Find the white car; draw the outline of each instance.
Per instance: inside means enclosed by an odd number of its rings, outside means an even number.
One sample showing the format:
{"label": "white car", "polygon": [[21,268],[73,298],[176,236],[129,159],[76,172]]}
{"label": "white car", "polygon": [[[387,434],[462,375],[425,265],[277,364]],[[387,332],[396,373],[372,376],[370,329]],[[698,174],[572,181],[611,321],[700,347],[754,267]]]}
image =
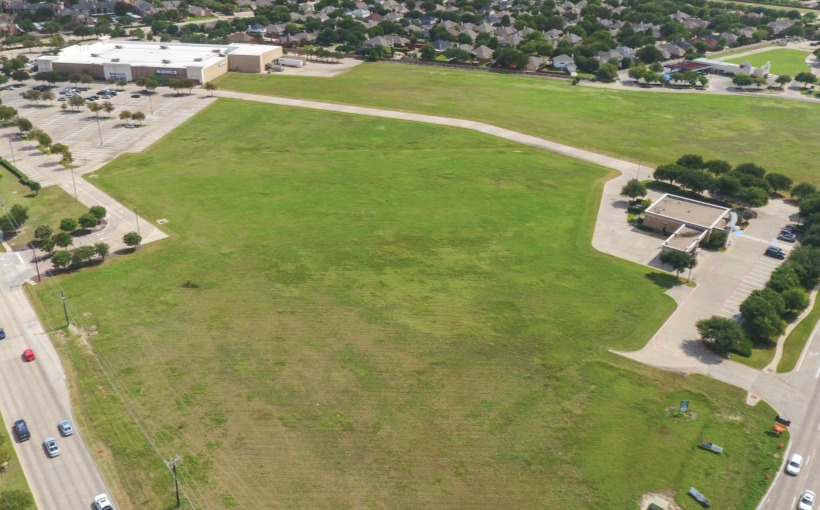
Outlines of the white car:
{"label": "white car", "polygon": [[103,493],[95,496],[94,501],[94,506],[95,510],[113,510],[113,507],[107,494]]}
{"label": "white car", "polygon": [[798,475],[802,467],[803,462],[803,458],[798,454],[793,454],[791,458],[787,464],[785,470],[789,474],[794,475]]}
{"label": "white car", "polygon": [[44,447],[49,457],[56,457],[60,455],[60,450],[55,439],[52,436],[44,441]]}
{"label": "white car", "polygon": [[809,490],[805,490],[801,496],[800,500],[798,501],[797,508],[799,510],[811,510],[813,509],[816,496],[814,492]]}

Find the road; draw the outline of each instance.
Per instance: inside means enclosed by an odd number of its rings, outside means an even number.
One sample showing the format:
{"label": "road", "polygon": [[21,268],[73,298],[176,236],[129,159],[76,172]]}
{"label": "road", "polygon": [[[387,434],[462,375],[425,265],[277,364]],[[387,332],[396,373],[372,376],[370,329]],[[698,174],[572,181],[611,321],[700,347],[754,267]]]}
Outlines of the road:
{"label": "road", "polygon": [[[25,419],[30,428],[31,440],[15,445],[20,461],[40,510],[89,509],[95,495],[108,490],[78,430],[69,438],[60,438],[56,424],[63,419],[74,421],[70,410],[67,380],[58,355],[51,345],[49,338],[24,293],[21,283],[35,274],[29,259],[16,253],[5,253],[0,256],[0,323],[8,337],[0,342],[0,407],[3,412],[6,430],[12,437],[11,428],[16,419]],[[48,437],[56,437],[62,455],[52,459],[45,454],[42,443]],[[27,363],[22,360],[22,351],[27,348],[32,348],[37,356],[35,361]]]}

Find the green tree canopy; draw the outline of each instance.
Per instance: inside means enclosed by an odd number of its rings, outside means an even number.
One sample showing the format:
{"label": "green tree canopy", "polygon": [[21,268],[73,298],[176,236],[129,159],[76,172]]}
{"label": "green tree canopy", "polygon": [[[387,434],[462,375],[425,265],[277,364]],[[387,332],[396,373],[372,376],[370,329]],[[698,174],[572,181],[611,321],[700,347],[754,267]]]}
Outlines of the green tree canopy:
{"label": "green tree canopy", "polygon": [[642,183],[637,179],[631,179],[623,186],[620,194],[629,198],[634,199],[646,196],[647,190],[643,183]]}
{"label": "green tree canopy", "polygon": [[685,269],[692,268],[697,264],[697,260],[692,254],[678,250],[669,249],[661,252],[660,259],[661,262],[672,267],[676,271],[676,275],[679,276],[681,271]]}
{"label": "green tree canopy", "polygon": [[700,320],[696,323],[696,327],[702,340],[712,344],[716,351],[726,354],[739,348],[744,342],[745,338],[744,333],[740,325],[734,320],[723,317],[715,316],[708,319],[704,319]]}

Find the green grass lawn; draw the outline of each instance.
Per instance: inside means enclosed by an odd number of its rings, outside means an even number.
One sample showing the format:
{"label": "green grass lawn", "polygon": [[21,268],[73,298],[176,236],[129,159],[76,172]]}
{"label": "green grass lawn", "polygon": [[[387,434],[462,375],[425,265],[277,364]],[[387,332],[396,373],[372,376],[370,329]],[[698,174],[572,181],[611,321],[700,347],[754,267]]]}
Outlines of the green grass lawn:
{"label": "green grass lawn", "polygon": [[815,165],[820,158],[820,141],[804,135],[814,131],[820,105],[773,98],[742,97],[725,95],[653,93],[573,86],[564,81],[382,63],[365,63],[333,79],[273,75],[229,74],[217,82],[220,88],[249,92],[356,104],[472,119],[598,151],[656,165],[673,161],[683,154],[696,153],[705,157],[726,159],[732,163],[755,162],[770,171],[787,174],[797,182],[805,181],[820,184]]}
{"label": "green grass lawn", "polygon": [[17,178],[5,169],[0,169],[0,199],[8,211],[14,204],[20,204],[27,207],[29,216],[28,220],[14,237],[6,240],[13,249],[25,249],[27,245],[33,238],[34,231],[38,225],[48,224],[57,232],[60,220],[68,216],[76,218],[85,213],[88,209],[75,201],[74,198],[58,187],[53,186],[41,189],[36,195],[28,187],[21,184]]}
{"label": "green grass lawn", "polygon": [[[12,442],[14,441],[10,436],[9,432],[5,430],[0,430],[0,450],[11,453],[8,466],[0,472],[0,501],[2,501],[3,493],[10,491],[22,491],[30,494],[30,490]],[[0,415],[0,422],[5,422]]]}
{"label": "green grass lawn", "polygon": [[810,312],[791,332],[787,337],[784,344],[783,353],[777,367],[777,372],[788,372],[794,369],[805,346],[814,328],[820,319],[820,300],[815,300],[813,308]]}
{"label": "green grass lawn", "polygon": [[[95,268],[48,281],[32,290],[49,328],[63,325],[59,291],[64,289],[73,318],[93,335],[58,343],[80,400],[78,412],[92,450],[102,445],[113,454],[102,463],[123,508],[160,508],[171,503],[170,477],[160,458],[181,454],[181,486],[198,508],[634,508],[644,492],[673,490],[684,509],[699,508],[684,492],[695,485],[720,508],[752,509],[767,487],[763,474],[777,469],[777,439],[767,435],[774,411],[763,403],[747,408],[742,391],[701,377],[684,378],[639,365],[607,351],[639,349],[675,307],[664,292],[675,278],[592,251],[589,244],[606,171],[584,163],[467,131],[427,125],[220,100],[142,154],[122,156],[102,170],[94,183],[153,218],[168,218],[169,239]],[[677,421],[669,413],[682,400],[690,400],[696,421]],[[696,448],[703,438],[727,448],[720,457]]]}
{"label": "green grass lawn", "polygon": [[707,55],[707,58],[722,60],[728,57],[748,52],[748,51],[766,46],[777,47],[774,43],[765,41],[760,43],[740,49],[722,52],[718,54],[711,54]]}
{"label": "green grass lawn", "polygon": [[793,77],[801,72],[808,72],[811,70],[804,60],[811,54],[806,51],[790,49],[773,49],[771,50],[741,57],[725,59],[726,62],[739,64],[747,60],[751,66],[758,67],[762,66],[769,62],[771,63],[771,73],[778,75],[785,74]]}

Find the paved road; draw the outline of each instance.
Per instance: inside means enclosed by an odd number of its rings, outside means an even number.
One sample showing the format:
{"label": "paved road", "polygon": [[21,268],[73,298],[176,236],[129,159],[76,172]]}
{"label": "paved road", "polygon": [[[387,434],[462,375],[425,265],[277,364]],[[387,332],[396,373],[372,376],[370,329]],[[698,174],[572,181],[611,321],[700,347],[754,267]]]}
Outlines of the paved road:
{"label": "paved road", "polygon": [[[6,430],[10,432],[13,421],[25,418],[31,431],[31,440],[15,444],[18,455],[39,509],[61,510],[71,508],[88,509],[95,495],[108,490],[78,430],[69,438],[61,438],[57,429],[58,420],[69,419],[74,422],[70,408],[67,382],[59,358],[33,309],[29,304],[20,283],[35,274],[27,258],[15,253],[0,254],[0,322],[8,337],[0,342],[0,406],[3,412]],[[62,454],[50,460],[45,453],[41,442],[48,437],[56,437]],[[35,361],[26,363],[20,358],[25,348],[32,348],[37,356]]]}

